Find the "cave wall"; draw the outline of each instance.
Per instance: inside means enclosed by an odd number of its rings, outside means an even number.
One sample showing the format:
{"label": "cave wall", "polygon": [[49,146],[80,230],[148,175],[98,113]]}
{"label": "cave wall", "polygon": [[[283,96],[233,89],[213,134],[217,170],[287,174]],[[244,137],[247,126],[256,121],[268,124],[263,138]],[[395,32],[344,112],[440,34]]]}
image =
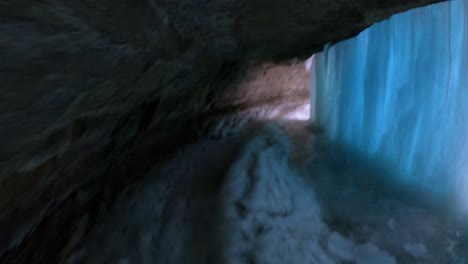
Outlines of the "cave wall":
{"label": "cave wall", "polygon": [[16,1],[0,1],[0,111],[0,247],[0,263],[60,263],[90,225],[98,223],[118,192],[127,184],[142,177],[155,162],[169,155],[177,146],[195,138],[198,124],[213,111],[214,102],[221,108],[236,110],[225,106],[227,89],[236,89],[235,83],[260,62],[282,61],[296,56],[301,58],[321,49],[325,43],[337,41],[352,36],[373,23],[403,10],[434,2],[438,0],[398,1],[315,1],[253,0],[235,1],[107,0],[49,0],[39,1],[20,0]]}
{"label": "cave wall", "polygon": [[468,81],[467,77],[468,67],[468,1],[458,0],[409,11],[395,16],[391,19],[377,24],[362,33],[357,37],[329,47],[315,56],[318,123],[323,126],[328,136],[334,141],[343,144],[376,161],[397,174],[393,180],[429,192],[439,198],[449,199],[452,210],[466,210],[468,203],[466,196],[468,190],[467,163],[468,147],[466,146],[468,126]]}

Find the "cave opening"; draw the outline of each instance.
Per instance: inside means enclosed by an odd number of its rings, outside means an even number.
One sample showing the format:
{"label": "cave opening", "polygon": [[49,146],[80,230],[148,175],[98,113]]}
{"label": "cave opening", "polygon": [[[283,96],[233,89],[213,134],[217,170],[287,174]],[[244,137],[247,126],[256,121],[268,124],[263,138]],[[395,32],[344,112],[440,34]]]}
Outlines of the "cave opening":
{"label": "cave opening", "polygon": [[468,263],[468,84],[468,0],[442,2],[438,0],[378,1],[347,1],[227,0],[218,1],[168,0],[48,1],[0,3],[0,187],[0,263],[33,264],[126,263],[259,263],[375,264],[412,263]]}

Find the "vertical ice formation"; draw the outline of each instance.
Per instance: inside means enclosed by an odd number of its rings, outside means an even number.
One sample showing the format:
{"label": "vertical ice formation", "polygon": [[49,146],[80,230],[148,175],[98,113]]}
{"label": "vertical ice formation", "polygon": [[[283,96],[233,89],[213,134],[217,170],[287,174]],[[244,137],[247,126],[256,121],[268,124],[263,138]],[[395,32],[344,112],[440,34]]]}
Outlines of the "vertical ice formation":
{"label": "vertical ice formation", "polygon": [[313,85],[317,90],[317,122],[323,126],[327,134],[331,139],[344,144],[371,157],[375,157],[399,169],[400,179],[403,183],[413,184],[439,194],[456,194],[458,198],[463,197],[466,206],[468,202],[468,24],[468,0],[457,0],[421,8],[397,15],[388,20],[375,25],[354,38],[326,48],[314,57],[315,79]]}

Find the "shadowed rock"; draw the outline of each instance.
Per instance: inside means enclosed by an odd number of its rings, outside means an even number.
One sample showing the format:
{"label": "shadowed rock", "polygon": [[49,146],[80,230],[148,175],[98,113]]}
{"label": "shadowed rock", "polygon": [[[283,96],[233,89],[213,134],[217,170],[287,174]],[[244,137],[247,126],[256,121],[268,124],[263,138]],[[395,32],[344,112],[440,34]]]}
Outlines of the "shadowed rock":
{"label": "shadowed rock", "polygon": [[0,263],[61,263],[84,234],[101,219],[120,191],[127,185],[142,178],[154,163],[170,154],[174,149],[196,137],[197,124],[210,115],[213,103],[219,101],[217,108],[237,110],[222,97],[227,93],[235,94],[238,87],[232,84],[243,78],[246,71],[262,62],[279,61],[295,57],[306,58],[330,42],[335,42],[355,35],[364,28],[397,12],[432,3],[439,0],[397,1],[370,0],[350,1],[224,0],[220,1],[170,0],[81,0],[9,1],[1,0],[0,6],[0,135]]}

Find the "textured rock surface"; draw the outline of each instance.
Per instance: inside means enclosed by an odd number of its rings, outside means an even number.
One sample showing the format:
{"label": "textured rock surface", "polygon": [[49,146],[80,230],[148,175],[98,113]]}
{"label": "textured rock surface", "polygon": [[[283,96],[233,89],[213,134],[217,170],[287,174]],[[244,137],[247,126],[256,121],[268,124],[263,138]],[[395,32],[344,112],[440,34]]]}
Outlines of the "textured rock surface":
{"label": "textured rock surface", "polygon": [[[328,42],[350,37],[369,25],[396,12],[438,0],[401,1],[303,1],[267,0],[221,1],[124,0],[8,1],[1,0],[0,8],[0,144],[0,263],[60,263],[90,227],[101,221],[101,217],[124,186],[141,178],[156,161],[168,155],[174,148],[195,137],[196,124],[209,114],[215,102],[220,101],[226,89],[236,91],[235,82],[243,77],[250,67],[257,67],[257,62],[309,56]],[[229,106],[218,103],[219,109]]]}

